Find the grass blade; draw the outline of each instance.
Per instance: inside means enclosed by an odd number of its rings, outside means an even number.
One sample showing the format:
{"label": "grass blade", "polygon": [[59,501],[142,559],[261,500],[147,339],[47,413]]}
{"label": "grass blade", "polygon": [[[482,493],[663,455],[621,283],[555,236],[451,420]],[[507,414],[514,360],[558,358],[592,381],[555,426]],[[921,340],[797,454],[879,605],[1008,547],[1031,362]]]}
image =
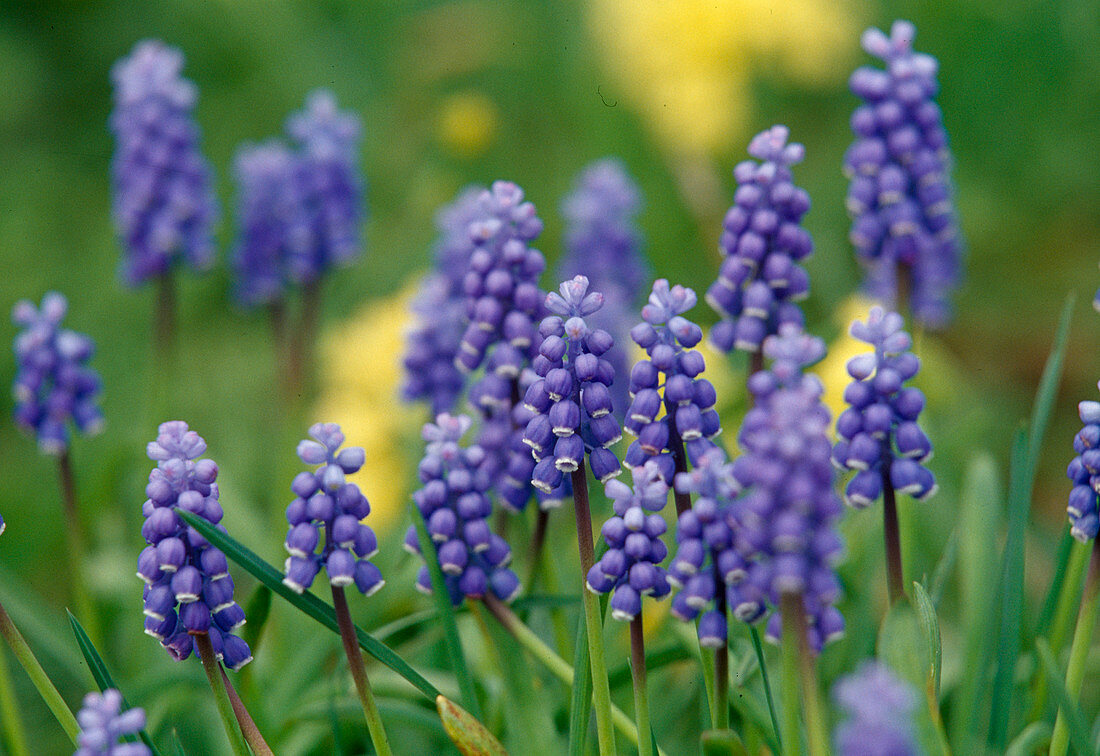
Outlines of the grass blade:
{"label": "grass blade", "polygon": [[422,515],[414,505],[410,505],[414,525],[417,532],[420,550],[430,572],[432,587],[432,597],[435,602],[438,614],[443,626],[443,636],[452,667],[458,683],[465,710],[476,719],[480,720],[482,715],[472,678],[467,667],[455,618],[455,609],[451,601],[439,563],[435,546],[428,532]]}
{"label": "grass blade", "polygon": [[1047,679],[1047,684],[1055,702],[1065,716],[1068,725],[1070,741],[1079,754],[1091,754],[1089,728],[1077,702],[1073,700],[1067,691],[1058,666],[1052,654],[1048,642],[1043,638],[1038,638],[1035,643],[1041,668]]}
{"label": "grass blade", "polygon": [[776,744],[781,748],[777,713],[770,684],[764,652],[758,631],[755,626],[749,625],[750,636],[761,674],[763,685]]}
{"label": "grass blade", "polygon": [[588,653],[586,620],[583,611],[578,616],[577,632],[575,642],[575,652],[573,662],[574,677],[570,709],[569,738],[569,756],[583,756],[591,718],[592,700],[592,691],[591,672]]}
{"label": "grass blade", "polygon": [[1076,541],[1072,537],[1068,528],[1064,528],[1057,555],[1055,573],[1038,619],[1035,632],[1036,637],[1049,637],[1049,629],[1061,596],[1067,572],[1069,568],[1073,544]]}
{"label": "grass blade", "polygon": [[[118,689],[103,660],[94,646],[90,638],[80,623],[72,613],[66,610],[70,624],[80,650],[97,685],[101,692],[111,688]],[[144,728],[138,732],[138,737],[150,750],[154,756],[160,756],[160,753]],[[122,710],[128,710],[132,707],[123,695],[122,700]]]}
{"label": "grass blade", "polygon": [[[212,544],[224,552],[227,557],[240,566],[293,606],[335,633],[340,633],[333,608],[311,593],[298,594],[282,583],[283,574],[246,547],[228,535],[219,531],[206,520],[176,507],[175,512]],[[356,632],[359,644],[362,649],[405,679],[433,702],[440,691],[390,648],[356,626]]]}
{"label": "grass blade", "polygon": [[1004,756],[1032,756],[1049,745],[1052,732],[1052,728],[1048,721],[1036,721],[1024,728],[1020,733],[1009,745]]}
{"label": "grass blade", "polygon": [[942,645],[938,619],[931,598],[923,585],[918,582],[914,581],[913,586],[913,597],[919,621],[928,645],[929,657],[929,673],[931,680],[932,688],[937,700],[939,696],[942,658]]}
{"label": "grass blade", "polygon": [[1042,444],[1049,422],[1058,387],[1061,377],[1075,296],[1072,292],[1065,300],[1051,351],[1044,368],[1034,402],[1030,422],[1031,432],[1028,441],[1026,491],[1030,494]]}

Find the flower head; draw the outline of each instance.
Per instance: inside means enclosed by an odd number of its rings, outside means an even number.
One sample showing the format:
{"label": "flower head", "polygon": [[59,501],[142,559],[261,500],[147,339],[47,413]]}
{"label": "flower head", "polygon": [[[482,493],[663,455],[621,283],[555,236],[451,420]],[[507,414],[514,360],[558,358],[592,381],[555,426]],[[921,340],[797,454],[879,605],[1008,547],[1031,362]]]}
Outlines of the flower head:
{"label": "flower head", "polygon": [[641,610],[641,598],[647,594],[660,600],[671,591],[667,575],[661,564],[669,552],[661,538],[667,526],[660,512],[667,500],[668,486],[662,478],[658,464],[650,459],[644,467],[633,468],[633,488],[618,480],[609,480],[605,485],[605,493],[613,502],[614,515],[604,523],[601,532],[608,549],[589,571],[586,580],[587,588],[596,593],[611,593],[612,616],[621,621],[631,621]]}
{"label": "flower head", "polygon": [[223,512],[218,500],[217,465],[210,459],[198,459],[206,450],[206,442],[183,421],[161,423],[156,441],[148,443],[147,456],[158,464],[150,473],[142,512],[145,518],[141,533],[148,544],[139,555],[137,575],[145,582],[143,595],[146,633],[158,639],[175,659],[184,660],[193,650],[191,634],[208,633],[216,655],[231,669],[239,669],[252,659],[247,643],[231,633],[245,623],[245,613],[233,599],[234,582],[228,572],[226,557],[175,512],[176,507],[203,518],[224,532],[220,522]]}
{"label": "flower head", "polygon": [[[461,440],[473,423],[468,416],[441,413],[433,423],[424,425],[425,455],[417,471],[423,487],[413,494],[413,500],[424,519],[430,537],[435,547],[450,598],[456,606],[466,597],[480,598],[490,591],[503,601],[511,601],[520,591],[519,579],[509,567],[512,552],[506,541],[489,529],[488,520],[492,507],[487,493],[492,481],[490,473],[491,458],[479,445],[461,446]],[[415,554],[421,554],[416,528],[411,525],[405,537],[405,548]],[[415,586],[427,594],[432,590],[429,568],[422,566]]]}
{"label": "flower head", "polygon": [[717,281],[707,290],[707,302],[724,318],[711,330],[710,341],[721,351],[728,352],[733,349],[756,353],[766,336],[777,333],[784,324],[803,325],[803,316],[796,302],[808,296],[809,278],[801,264],[813,251],[812,239],[799,223],[811,205],[808,194],[793,183],[790,167],[802,161],[804,150],[801,144],[786,142],[790,131],[784,126],[775,126],[753,137],[748,149],[750,155],[762,162],[750,160],[738,164],[734,171],[738,186],[733,205],[726,214],[720,246],[725,255]]}
{"label": "flower head", "polygon": [[1073,483],[1067,509],[1071,526],[1071,533],[1078,540],[1084,542],[1095,539],[1100,528],[1100,515],[1097,492],[1100,488],[1100,401],[1081,401],[1079,405],[1079,416],[1084,425],[1074,438],[1073,446],[1076,453],[1067,470],[1067,476]]}
{"label": "flower head", "polygon": [[917,422],[925,400],[919,389],[904,386],[919,371],[920,361],[911,351],[911,339],[903,329],[904,322],[901,315],[872,306],[867,322],[854,321],[850,331],[853,337],[872,346],[873,352],[858,355],[848,362],[848,371],[853,380],[845,391],[845,400],[850,406],[837,419],[836,428],[838,439],[832,454],[834,463],[839,469],[857,471],[845,490],[849,503],[858,508],[866,507],[882,496],[885,479],[889,481],[895,491],[908,494],[923,502],[937,490],[934,477],[925,465],[932,453],[932,445]]}
{"label": "flower head", "polygon": [[119,61],[112,69],[115,106],[109,122],[117,140],[112,172],[114,218],[125,250],[122,270],[125,280],[133,286],[167,272],[180,257],[197,270],[207,268],[213,262],[214,250],[212,228],[218,214],[210,167],[199,151],[199,130],[192,116],[197,96],[195,85],[179,76],[184,62],[181,52],[153,39],[137,43],[130,56]]}
{"label": "flower head", "polygon": [[877,661],[866,662],[855,672],[840,679],[833,687],[833,696],[839,706],[849,717],[834,730],[835,751],[842,756],[916,756],[922,752],[917,742],[913,718],[917,704],[917,696],[911,686],[899,678],[885,665]]}
{"label": "flower head", "polygon": [[48,292],[37,309],[29,300],[20,300],[13,309],[13,322],[23,328],[14,341],[14,350],[18,368],[13,387],[15,401],[14,418],[21,428],[36,435],[41,451],[48,454],[61,454],[66,451],[70,438],[68,423],[70,419],[80,433],[92,435],[101,431],[104,421],[97,402],[101,387],[99,375],[85,364],[94,353],[94,345],[90,337],[59,327],[68,307],[64,296],[56,292]]}
{"label": "flower head", "polygon": [[316,423],[308,429],[312,440],[301,440],[296,451],[306,465],[318,465],[317,470],[300,472],[290,485],[295,497],[285,512],[290,527],[284,545],[289,555],[286,561],[284,583],[300,594],[309,587],[321,569],[326,570],[331,585],[340,587],[353,584],[363,595],[372,595],[385,584],[379,569],[368,560],[377,552],[377,540],[373,530],[361,521],[370,513],[370,505],[356,484],[347,481],[346,476],[356,472],[364,465],[365,453],[361,447],[340,448],[346,437],[335,423]]}
{"label": "flower head", "polygon": [[851,76],[850,87],[864,102],[852,115],[851,126],[856,138],[845,156],[845,169],[850,181],[847,204],[852,223],[850,237],[860,261],[868,270],[867,289],[871,295],[893,307],[897,297],[899,269],[908,277],[913,317],[929,327],[943,327],[951,317],[949,295],[958,282],[961,245],[952,197],[953,191],[949,174],[951,161],[939,106],[935,105],[937,62],[932,56],[913,52],[914,25],[905,21],[895,21],[889,37],[878,29],[868,29],[861,39],[865,50],[885,63],[886,68],[861,67]]}
{"label": "flower head", "polygon": [[83,700],[83,705],[76,717],[81,730],[77,738],[77,749],[73,756],[148,756],[151,752],[143,742],[119,742],[122,737],[136,735],[145,725],[145,714],[143,709],[137,707],[122,712],[122,697],[118,690],[110,688],[101,693],[95,692],[88,693]]}

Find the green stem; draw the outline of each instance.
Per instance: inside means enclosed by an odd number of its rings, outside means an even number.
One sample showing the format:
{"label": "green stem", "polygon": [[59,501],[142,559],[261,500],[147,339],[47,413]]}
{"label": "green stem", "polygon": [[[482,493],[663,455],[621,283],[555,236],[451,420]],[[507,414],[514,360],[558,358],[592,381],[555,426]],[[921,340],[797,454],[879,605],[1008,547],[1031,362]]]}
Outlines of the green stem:
{"label": "green stem", "polygon": [[[1079,696],[1085,674],[1088,654],[1096,621],[1097,610],[1100,605],[1100,546],[1094,541],[1082,600],[1072,643],[1066,675],[1066,689],[1071,699],[1076,700]],[[1069,742],[1069,731],[1067,719],[1063,711],[1059,709],[1051,741],[1050,756],[1065,756]]]}
{"label": "green stem", "polygon": [[75,480],[69,451],[65,450],[58,457],[58,468],[63,508],[66,524],[66,538],[71,561],[70,583],[77,613],[94,645],[102,646],[103,639],[99,631],[97,614],[89,594],[84,576],[87,562],[87,553],[78,509]]}
{"label": "green stem", "polygon": [[[801,744],[802,738],[799,711],[799,654],[800,640],[798,636],[800,626],[796,616],[801,614],[801,607],[791,611],[784,602],[782,609],[781,660],[781,686],[783,709],[783,717],[781,739],[783,756],[799,756],[802,752]],[[783,594],[782,599],[786,600],[788,594]]]}
{"label": "green stem", "polygon": [[[572,688],[574,683],[574,669],[551,649],[542,639],[518,618],[512,610],[488,593],[482,600],[490,612],[517,641],[529,653],[565,685]],[[626,713],[613,704],[610,707],[611,718],[615,727],[634,745],[638,746],[638,731],[635,724]],[[665,756],[659,747],[657,751],[658,756]]]}
{"label": "green stem", "polygon": [[[1082,543],[1070,537],[1072,545],[1068,555],[1066,569],[1056,601],[1051,603],[1055,608],[1050,612],[1053,618],[1049,632],[1049,638],[1051,650],[1056,659],[1060,656],[1069,628],[1071,619],[1075,613],[1072,608],[1074,604],[1079,604],[1082,577],[1089,560],[1091,549],[1089,544]],[[1047,677],[1043,674],[1036,674],[1035,693],[1029,717],[1029,721],[1037,721],[1042,718],[1047,702]]]}
{"label": "green stem", "polygon": [[762,644],[759,634],[755,626],[749,625],[750,636],[761,672],[764,691],[775,736],[778,742],[782,743],[778,719]]}
{"label": "green stem", "polygon": [[707,697],[708,707],[710,716],[711,728],[716,728],[719,717],[715,692],[715,681],[716,653],[714,649],[699,645],[697,631],[698,623],[697,619],[695,623],[696,630],[695,637],[700,656],[700,664],[703,676],[705,692]]}
{"label": "green stem", "polygon": [[890,476],[890,460],[888,450],[884,449],[882,469],[882,481],[884,497],[884,535],[888,580],[889,604],[894,605],[904,594],[903,568],[899,525],[895,491]]}
{"label": "green stem", "polygon": [[393,756],[370,685],[349,610],[343,587],[333,584],[331,588],[335,613],[348,663],[363,710],[372,741],[379,756]]}
{"label": "green stem", "polygon": [[250,752],[235,715],[225,686],[220,678],[220,664],[215,655],[209,636],[206,632],[199,633],[191,632],[192,636],[213,694],[218,712],[220,716],[231,747],[236,756],[250,756]]}
{"label": "green stem", "polygon": [[80,729],[72,712],[37,660],[32,651],[1,604],[0,607],[0,633],[9,644],[17,660],[27,673],[44,701],[75,746]]}
{"label": "green stem", "polygon": [[827,732],[824,720],[824,714],[819,695],[813,654],[807,643],[807,628],[801,593],[783,592],[780,598],[780,609],[782,617],[783,689],[784,694],[785,726],[782,740],[784,754],[800,754],[799,700],[805,716],[806,723],[808,752],[812,756],[825,756],[829,753]]}
{"label": "green stem", "polygon": [[637,724],[639,756],[653,756],[646,674],[644,635],[641,611],[630,621],[630,663],[632,675],[635,710],[635,720]]}
{"label": "green stem", "polygon": [[244,738],[256,756],[273,756],[273,752],[266,742],[237,692],[228,677],[224,669],[219,665],[222,680],[236,719],[242,731]]}
{"label": "green stem", "polygon": [[587,573],[595,563],[594,548],[585,463],[582,459],[579,469],[572,471],[572,480],[581,569],[581,590],[585,615],[593,688],[593,702],[597,723],[599,749],[602,756],[612,756],[617,753],[611,718],[611,703],[602,636],[602,619],[597,598],[585,585]]}
{"label": "green stem", "polygon": [[29,756],[24,729],[19,713],[19,707],[11,681],[7,661],[4,654],[0,652],[0,722],[2,722],[6,745],[13,756]]}

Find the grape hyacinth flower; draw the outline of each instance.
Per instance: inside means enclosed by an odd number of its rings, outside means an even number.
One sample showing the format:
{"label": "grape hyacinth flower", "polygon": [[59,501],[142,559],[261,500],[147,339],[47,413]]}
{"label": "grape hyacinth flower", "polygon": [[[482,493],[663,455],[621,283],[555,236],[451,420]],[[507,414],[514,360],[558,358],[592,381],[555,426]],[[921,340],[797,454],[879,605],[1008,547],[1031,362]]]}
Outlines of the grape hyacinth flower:
{"label": "grape hyacinth flower", "polygon": [[1078,404],[1080,418],[1084,425],[1074,438],[1073,447],[1076,455],[1067,469],[1067,476],[1073,483],[1067,509],[1073,537],[1083,543],[1096,539],[1100,526],[1100,513],[1097,490],[1100,490],[1100,401],[1083,401]]}
{"label": "grape hyacinth flower", "polygon": [[340,587],[354,585],[364,595],[374,595],[385,583],[379,570],[370,560],[377,552],[377,539],[372,529],[361,521],[370,513],[370,505],[356,484],[347,481],[346,476],[356,472],[364,465],[365,453],[361,447],[340,448],[346,437],[335,423],[317,423],[309,428],[311,439],[298,443],[297,454],[304,464],[320,466],[314,471],[303,471],[294,478],[291,488],[296,497],[287,508],[287,519],[290,527],[284,545],[290,556],[286,559],[284,584],[299,594],[309,588],[320,571],[325,569],[331,585]]}
{"label": "grape hyacinth flower", "polygon": [[174,512],[176,506],[208,521],[224,532],[220,523],[223,511],[218,499],[217,465],[210,459],[197,459],[206,449],[206,442],[183,421],[171,421],[160,425],[156,441],[148,443],[147,456],[158,464],[150,473],[143,510],[142,535],[148,544],[139,555],[137,574],[145,583],[143,594],[146,633],[159,640],[176,660],[186,659],[193,650],[192,635],[207,634],[216,656],[230,669],[238,670],[251,660],[251,653],[245,641],[231,633],[245,623],[244,611],[233,599],[233,580],[229,574],[225,555]]}
{"label": "grape hyacinth flower", "polygon": [[659,512],[666,505],[669,487],[662,478],[658,463],[649,459],[644,467],[633,468],[633,488],[618,480],[609,480],[605,485],[605,494],[612,500],[614,515],[604,523],[601,532],[608,549],[587,574],[586,583],[588,590],[598,593],[611,593],[610,603],[613,617],[621,621],[631,621],[641,610],[641,600],[646,594],[660,600],[671,591],[666,571],[660,566],[669,552],[661,538],[667,527]]}
{"label": "grape hyacinth flower", "polygon": [[412,306],[417,323],[408,335],[403,364],[406,373],[401,395],[406,401],[427,400],[433,415],[453,410],[465,385],[465,375],[455,364],[465,329],[465,296],[463,286],[468,261],[475,247],[468,227],[477,220],[480,206],[478,199],[483,189],[472,187],[464,190],[436,215],[436,225],[440,234],[435,246],[433,272],[423,281],[420,292]]}
{"label": "grape hyacinth flower", "polygon": [[850,180],[847,205],[852,224],[850,237],[860,261],[868,269],[867,290],[873,297],[894,308],[900,289],[908,288],[912,315],[922,324],[935,328],[945,326],[951,317],[950,292],[958,285],[961,245],[952,196],[948,142],[940,110],[933,99],[938,91],[936,59],[912,50],[915,28],[909,21],[895,21],[888,36],[876,28],[867,29],[862,38],[862,48],[885,63],[886,71],[867,66],[856,69],[850,80],[850,89],[865,102],[852,113],[851,126],[856,138],[845,156],[845,171]]}
{"label": "grape hyacinth flower", "polygon": [[925,465],[932,453],[931,443],[917,422],[925,400],[919,389],[905,386],[919,371],[920,361],[910,350],[912,343],[900,315],[874,306],[866,323],[855,321],[849,330],[853,337],[872,346],[875,351],[857,356],[848,362],[848,371],[853,380],[845,390],[845,400],[850,406],[837,419],[836,429],[838,440],[831,455],[834,463],[839,469],[857,471],[846,487],[846,499],[855,508],[866,507],[883,497],[889,586],[892,602],[904,592],[898,531],[895,493],[905,493],[920,501],[928,500],[937,490],[934,476]]}
{"label": "grape hyacinth flower", "polygon": [[92,435],[101,432],[103,425],[103,416],[97,404],[101,386],[99,375],[85,364],[94,353],[94,345],[90,337],[59,327],[68,307],[66,298],[58,292],[49,292],[43,298],[40,307],[27,300],[20,300],[13,309],[13,321],[23,328],[13,343],[18,368],[13,387],[15,402],[14,417],[17,425],[24,430],[35,434],[41,451],[53,455],[65,455],[70,441],[69,420],[81,434]]}
{"label": "grape hyacinth flower", "polygon": [[334,94],[324,89],[311,92],[307,97],[304,110],[288,118],[286,129],[296,150],[295,177],[300,206],[290,230],[288,268],[290,279],[300,285],[313,284],[330,268],[351,263],[361,252],[359,227],[363,219],[364,186],[358,167],[358,154],[361,131],[359,119],[352,112],[338,110]]}
{"label": "grape hyacinth flower", "polygon": [[[610,332],[618,344],[626,344],[634,318],[639,293],[650,278],[650,269],[641,252],[641,234],[634,219],[641,207],[640,191],[619,160],[609,158],[597,161],[586,167],[575,180],[573,191],[563,200],[561,212],[567,224],[564,236],[565,253],[558,267],[558,280],[567,280],[582,274],[589,279],[591,288],[604,294],[604,305],[592,322]],[[616,375],[626,376],[629,370],[628,351],[621,349],[607,353]],[[621,380],[611,387],[615,407],[621,413],[629,404],[627,381]]]}
{"label": "grape hyacinth flower", "polygon": [[539,378],[525,391],[524,404],[533,414],[522,436],[536,462],[531,474],[533,486],[549,495],[562,485],[566,473],[573,473],[582,467],[587,455],[594,477],[604,483],[621,473],[619,461],[609,447],[621,439],[620,427],[614,416],[610,388],[614,379],[614,369],[604,356],[614,347],[613,337],[605,330],[589,328],[585,318],[600,310],[604,298],[599,292],[589,291],[588,278],[577,276],[546,296],[546,308],[552,313],[538,326],[541,343],[533,367]]}
{"label": "grape hyacinth flower", "polygon": [[914,717],[918,701],[916,694],[910,685],[898,677],[885,665],[877,661],[866,662],[856,671],[842,678],[834,685],[833,696],[839,706],[849,717],[834,730],[834,743],[838,756],[916,756],[922,752],[917,742]]}
{"label": "grape hyacinth flower", "polygon": [[180,51],[155,40],[147,40],[137,43],[130,56],[119,61],[112,69],[115,107],[109,122],[118,146],[112,163],[113,212],[125,251],[122,272],[127,284],[138,285],[153,277],[166,275],[179,258],[199,271],[212,265],[214,254],[212,227],[218,214],[210,167],[199,151],[199,131],[193,117],[197,94],[195,86],[179,74],[185,61]]}
{"label": "grape hyacinth flower", "polygon": [[733,204],[725,216],[719,247],[725,256],[716,281],[707,291],[706,300],[723,318],[711,331],[710,341],[718,350],[729,353],[733,349],[758,354],[765,337],[777,333],[784,324],[804,325],[804,318],[796,302],[807,297],[809,290],[809,278],[801,263],[813,253],[813,240],[800,223],[811,204],[807,192],[793,183],[791,167],[804,159],[804,147],[799,143],[787,143],[789,132],[786,126],[777,125],[755,136],[747,147],[749,154],[762,162],[747,160],[735,166],[734,175],[738,185]]}
{"label": "grape hyacinth flower", "polygon": [[122,697],[118,690],[110,688],[101,693],[95,692],[88,693],[83,700],[83,705],[77,716],[81,731],[77,738],[77,749],[73,756],[148,756],[152,751],[142,742],[119,742],[122,737],[137,735],[145,725],[145,714],[143,709],[137,707],[122,712]]}
{"label": "grape hyacinth flower", "polygon": [[[702,339],[701,328],[683,316],[697,301],[694,290],[678,285],[670,287],[667,280],[659,279],[654,283],[648,304],[642,308],[643,321],[630,330],[632,339],[647,352],[648,357],[636,363],[630,373],[629,388],[632,399],[623,428],[637,438],[629,447],[623,463],[630,467],[642,466],[649,458],[656,459],[665,483],[672,483],[676,473],[686,471],[688,460],[694,464],[707,449],[714,448],[713,438],[721,431],[719,417],[714,408],[716,394],[713,385],[701,375],[706,365],[701,353],[693,349]],[[687,508],[677,499],[678,512]]]}
{"label": "grape hyacinth flower", "polygon": [[[424,519],[429,534],[436,549],[450,599],[457,606],[465,597],[480,598],[488,591],[503,601],[510,602],[520,591],[519,579],[509,567],[512,551],[504,539],[490,530],[487,519],[493,510],[487,492],[491,483],[487,468],[491,461],[485,451],[477,443],[463,449],[459,442],[473,423],[468,416],[441,413],[434,423],[424,424],[422,435],[426,443],[425,455],[418,468],[418,475],[423,486],[413,494],[413,500]],[[433,588],[427,566],[421,566],[416,583],[417,589],[430,594]],[[415,526],[410,526],[405,539],[405,549],[422,556]]]}

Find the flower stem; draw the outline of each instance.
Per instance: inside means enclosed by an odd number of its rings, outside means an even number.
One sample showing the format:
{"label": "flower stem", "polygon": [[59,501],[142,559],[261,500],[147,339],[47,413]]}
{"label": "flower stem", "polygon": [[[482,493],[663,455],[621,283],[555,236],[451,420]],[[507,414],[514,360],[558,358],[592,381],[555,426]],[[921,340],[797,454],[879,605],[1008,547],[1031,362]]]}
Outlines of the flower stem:
{"label": "flower stem", "polygon": [[69,453],[66,449],[58,457],[58,468],[63,508],[66,524],[66,539],[71,561],[71,569],[70,582],[77,613],[94,644],[102,646],[102,639],[99,631],[97,614],[90,598],[84,576],[86,565],[86,548],[79,516],[74,474]]}
{"label": "flower stem", "polygon": [[630,663],[632,675],[635,710],[635,720],[637,724],[639,756],[653,756],[647,689],[643,624],[641,611],[630,621]]}
{"label": "flower stem", "polygon": [[321,284],[318,279],[307,284],[303,287],[300,317],[297,330],[293,335],[289,351],[287,371],[288,379],[288,387],[292,397],[301,397],[312,370],[313,348],[320,318],[321,300]]}
{"label": "flower stem", "polygon": [[781,743],[780,730],[772,691],[763,648],[756,626],[750,625],[748,627],[752,644],[755,652],[762,677],[762,681],[773,729],[777,742]]}
{"label": "flower stem", "polygon": [[[1086,670],[1088,654],[1096,621],[1097,610],[1100,605],[1100,547],[1094,539],[1086,581],[1072,643],[1066,675],[1066,689],[1071,699],[1075,700],[1079,697]],[[1051,741],[1050,752],[1051,756],[1065,756],[1069,742],[1069,733],[1068,722],[1063,711],[1059,709]]]}
{"label": "flower stem", "polygon": [[32,651],[4,608],[0,604],[0,634],[9,644],[17,660],[27,673],[44,701],[75,746],[80,729],[73,714],[37,660]]}
{"label": "flower stem", "polygon": [[364,713],[373,744],[379,756],[391,756],[392,752],[388,740],[370,685],[349,610],[343,586],[331,585],[335,613],[344,648],[355,685]]}
{"label": "flower stem", "polygon": [[[715,729],[723,730],[729,728],[729,663],[728,636],[727,641],[715,650],[715,659],[714,664],[715,674],[714,689],[715,693],[714,714],[712,725]],[[712,566],[717,587],[716,608],[725,619],[727,616],[727,598],[725,588],[725,582],[722,578],[716,562]]]}
{"label": "flower stem", "polygon": [[903,569],[899,525],[895,492],[890,476],[890,460],[888,452],[884,451],[882,469],[882,481],[884,497],[884,534],[888,581],[889,602],[892,606],[904,595]]}
{"label": "flower stem", "polygon": [[806,719],[808,753],[812,756],[825,756],[828,752],[828,738],[824,723],[823,710],[819,699],[813,655],[808,646],[806,634],[806,621],[801,593],[783,592],[780,598],[780,609],[782,617],[782,668],[784,703],[784,729],[782,740],[784,755],[801,753],[799,700]]}
{"label": "flower stem", "polygon": [[[666,400],[665,404],[666,414],[668,419],[669,435],[668,447],[673,457],[676,474],[687,472],[687,461],[684,443],[676,425],[674,409]],[[674,490],[674,501],[678,516],[691,508],[690,494]]]}
{"label": "flower stem", "polygon": [[256,756],[273,756],[273,752],[266,742],[237,692],[225,672],[224,668],[220,668],[222,681],[229,699],[235,716],[246,741]]}
{"label": "flower stem", "polygon": [[250,752],[237,720],[226,688],[220,678],[220,664],[217,659],[208,634],[191,632],[215,700],[216,705],[233,752],[238,756],[250,756]]}
{"label": "flower stem", "polygon": [[176,311],[176,299],[175,282],[172,270],[168,270],[156,277],[155,329],[154,334],[156,355],[161,363],[162,368],[167,368],[174,349],[174,339]]}
{"label": "flower stem", "polygon": [[7,661],[4,654],[0,653],[0,720],[2,724],[6,746],[14,756],[28,756],[25,733],[19,713],[20,706],[16,698],[12,685]]}

